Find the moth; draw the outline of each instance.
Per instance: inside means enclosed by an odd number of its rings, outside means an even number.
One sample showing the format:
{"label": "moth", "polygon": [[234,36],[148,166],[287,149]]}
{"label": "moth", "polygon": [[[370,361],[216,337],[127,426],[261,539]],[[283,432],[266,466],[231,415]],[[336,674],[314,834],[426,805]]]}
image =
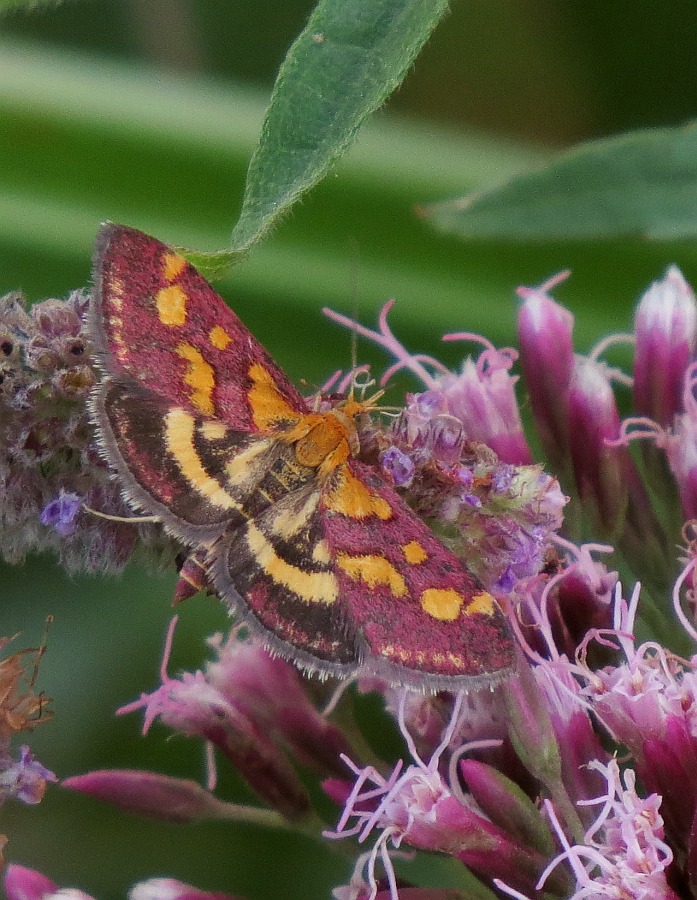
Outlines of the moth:
{"label": "moth", "polygon": [[346,676],[359,670],[419,690],[476,689],[503,679],[513,669],[514,644],[505,615],[459,559],[438,540],[373,466],[361,463],[357,422],[370,405],[350,397],[328,412],[310,408],[273,359],[191,264],[158,240],[126,226],[105,224],[99,233],[95,254],[91,325],[101,376],[90,405],[103,455],[114,470],[130,507],[156,517],[190,554],[184,571],[198,570],[235,615],[259,633],[269,650],[320,676]]}

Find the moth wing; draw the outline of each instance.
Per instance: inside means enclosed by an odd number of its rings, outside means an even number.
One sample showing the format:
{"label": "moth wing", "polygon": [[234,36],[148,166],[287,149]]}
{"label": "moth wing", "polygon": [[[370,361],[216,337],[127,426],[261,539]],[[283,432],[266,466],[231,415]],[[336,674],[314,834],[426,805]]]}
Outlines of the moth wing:
{"label": "moth wing", "polygon": [[306,409],[304,401],[276,363],[202,276],[184,258],[154,238],[127,226],[104,224],[96,242],[91,313],[96,352],[106,373],[134,378],[190,413],[219,418],[236,430],[257,432],[295,421]]}
{"label": "moth wing", "polygon": [[241,618],[254,626],[261,626],[263,639],[272,651],[293,660],[306,670],[335,675],[347,675],[361,664],[363,652],[350,612],[341,595],[326,539],[320,510],[321,490],[316,480],[303,487],[289,492],[264,511],[232,532],[227,532],[210,551],[209,576],[219,596],[227,601]]}
{"label": "moth wing", "polygon": [[159,517],[180,540],[193,545],[214,540],[228,527],[234,527],[249,518],[248,509],[254,505],[256,492],[272,467],[278,453],[286,449],[272,437],[234,430],[221,421],[192,414],[186,407],[174,404],[131,378],[105,378],[92,399],[92,416],[99,426],[101,448],[109,463],[116,469],[127,500],[145,512]]}
{"label": "moth wing", "polygon": [[514,666],[514,643],[506,617],[488,591],[484,591],[462,561],[445,547],[385,482],[371,468],[352,459],[337,470],[321,496],[323,531],[333,562],[333,569],[347,619],[353,623],[366,653],[365,669],[394,683],[430,689],[479,689],[504,678]]}

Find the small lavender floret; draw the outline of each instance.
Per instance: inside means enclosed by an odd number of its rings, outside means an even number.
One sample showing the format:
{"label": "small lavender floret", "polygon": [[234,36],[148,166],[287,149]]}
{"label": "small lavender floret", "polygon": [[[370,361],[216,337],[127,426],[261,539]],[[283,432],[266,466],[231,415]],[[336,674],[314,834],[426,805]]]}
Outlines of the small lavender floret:
{"label": "small lavender floret", "polygon": [[75,521],[82,505],[82,500],[78,495],[61,490],[59,496],[44,507],[40,515],[40,521],[42,525],[54,528],[59,535],[66,537],[74,532],[76,525]]}
{"label": "small lavender floret", "polygon": [[400,487],[407,487],[411,482],[413,478],[415,467],[414,463],[409,456],[396,447],[392,446],[384,450],[380,455],[380,462],[383,470],[389,474],[394,484]]}
{"label": "small lavender floret", "polygon": [[42,800],[48,782],[54,782],[58,780],[55,774],[41,764],[32,754],[30,748],[24,744],[20,749],[20,758],[14,761],[0,757],[0,806],[6,799],[13,799],[29,805],[36,805]]}

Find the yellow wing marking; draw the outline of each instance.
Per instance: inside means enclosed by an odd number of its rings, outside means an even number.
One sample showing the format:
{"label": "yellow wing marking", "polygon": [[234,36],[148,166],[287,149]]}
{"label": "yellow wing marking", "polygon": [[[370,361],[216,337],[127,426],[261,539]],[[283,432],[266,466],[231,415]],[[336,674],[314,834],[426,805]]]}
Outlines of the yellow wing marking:
{"label": "yellow wing marking", "polygon": [[194,446],[195,418],[180,407],[169,410],[165,418],[165,447],[177,462],[182,474],[193,489],[215,507],[243,512],[242,507],[221,487],[219,483],[206,472]]}
{"label": "yellow wing marking", "polygon": [[163,274],[166,280],[172,282],[182,273],[186,265],[186,261],[184,257],[174,252],[166,252],[162,257]]}
{"label": "yellow wing marking", "polygon": [[466,668],[466,661],[462,656],[449,652],[429,652],[413,650],[409,650],[393,645],[384,645],[380,647],[380,653],[403,664],[411,664],[441,666],[445,663],[461,668]]}
{"label": "yellow wing marking", "polygon": [[211,330],[209,334],[209,339],[212,345],[217,349],[223,351],[232,342],[232,338],[222,326],[216,325]]}
{"label": "yellow wing marking", "polygon": [[413,565],[417,565],[425,561],[429,557],[426,551],[420,543],[416,541],[412,541],[401,547],[407,562]]}
{"label": "yellow wing marking", "polygon": [[492,616],[497,608],[493,596],[489,593],[484,591],[475,595],[471,601],[467,605],[464,610],[465,615],[480,614],[488,616]]}
{"label": "yellow wing marking", "polygon": [[389,503],[377,494],[371,492],[361,480],[354,476],[348,467],[344,465],[339,473],[336,486],[325,494],[325,506],[327,510],[355,519],[364,519],[371,515],[375,515],[383,521],[392,518],[393,512]]}
{"label": "yellow wing marking", "polygon": [[421,596],[421,603],[423,608],[428,614],[441,621],[452,621],[458,618],[464,597],[452,588],[442,589],[431,588],[424,590]]}
{"label": "yellow wing marking", "polygon": [[264,461],[264,457],[272,445],[272,440],[258,439],[241,451],[233,451],[225,467],[225,472],[229,485],[235,487],[253,486],[259,479],[260,470],[265,470],[269,465]]}
{"label": "yellow wing marking", "polygon": [[274,582],[288,588],[304,601],[310,603],[319,603],[327,605],[335,602],[338,596],[338,588],[336,579],[331,571],[315,572],[305,571],[290,564],[277,554],[272,544],[253,522],[249,522],[246,531],[246,540],[249,548],[259,566]]}
{"label": "yellow wing marking", "polygon": [[128,355],[128,349],[123,337],[123,319],[121,315],[124,299],[124,284],[119,278],[112,278],[108,283],[105,295],[105,304],[110,308],[107,313],[111,333],[110,337],[113,342],[115,354],[121,363],[125,363]]}
{"label": "yellow wing marking", "polygon": [[312,551],[312,560],[320,564],[328,564],[331,560],[331,553],[327,540],[322,539],[316,543]]}
{"label": "yellow wing marking", "polygon": [[317,509],[319,498],[319,490],[310,495],[302,506],[298,509],[283,508],[272,518],[271,533],[285,540],[290,540],[305,528],[311,520]]}
{"label": "yellow wing marking", "polygon": [[291,407],[279,392],[270,373],[258,363],[250,365],[249,374],[252,384],[248,392],[248,398],[254,423],[258,429],[262,431],[272,429],[282,422],[295,422],[302,418],[302,415]]}
{"label": "yellow wing marking", "polygon": [[155,296],[155,301],[158,314],[160,321],[165,325],[169,327],[175,327],[184,325],[186,318],[186,313],[187,295],[183,288],[179,285],[169,285],[160,289]]}
{"label": "yellow wing marking", "polygon": [[205,439],[214,441],[223,439],[228,434],[228,427],[220,420],[213,419],[202,422],[200,426],[200,433]]}
{"label": "yellow wing marking", "polygon": [[108,290],[108,303],[118,312],[122,309],[124,298],[124,286],[122,281],[116,277],[112,277],[109,281],[107,286]]}
{"label": "yellow wing marking", "polygon": [[192,402],[204,415],[213,415],[214,407],[212,395],[215,384],[214,370],[197,348],[185,341],[177,345],[175,349],[176,354],[190,363],[183,378],[184,382],[192,389],[190,396]]}
{"label": "yellow wing marking", "polygon": [[369,588],[373,589],[382,586],[388,587],[394,596],[401,597],[407,593],[407,587],[403,577],[391,563],[383,557],[378,555],[364,555],[356,556],[344,553],[340,553],[337,557],[337,566],[355,581],[363,581]]}

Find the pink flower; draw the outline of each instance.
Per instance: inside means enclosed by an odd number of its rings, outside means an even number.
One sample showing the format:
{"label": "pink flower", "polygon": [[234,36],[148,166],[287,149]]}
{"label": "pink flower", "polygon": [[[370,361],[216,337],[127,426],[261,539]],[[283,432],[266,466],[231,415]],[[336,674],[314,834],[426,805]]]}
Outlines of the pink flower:
{"label": "pink flower", "polygon": [[217,747],[239,771],[264,801],[290,819],[300,818],[309,811],[309,802],[306,791],[287,757],[262,724],[245,705],[228,696],[204,672],[185,673],[179,678],[170,678],[166,672],[166,663],[169,653],[176,617],[170,629],[162,670],[162,686],[149,695],[143,694],[140,700],[121,708],[120,713],[130,712],[140,708],[145,708],[144,733],[148,731],[156,718],[173,729],[191,737],[198,737]]}

